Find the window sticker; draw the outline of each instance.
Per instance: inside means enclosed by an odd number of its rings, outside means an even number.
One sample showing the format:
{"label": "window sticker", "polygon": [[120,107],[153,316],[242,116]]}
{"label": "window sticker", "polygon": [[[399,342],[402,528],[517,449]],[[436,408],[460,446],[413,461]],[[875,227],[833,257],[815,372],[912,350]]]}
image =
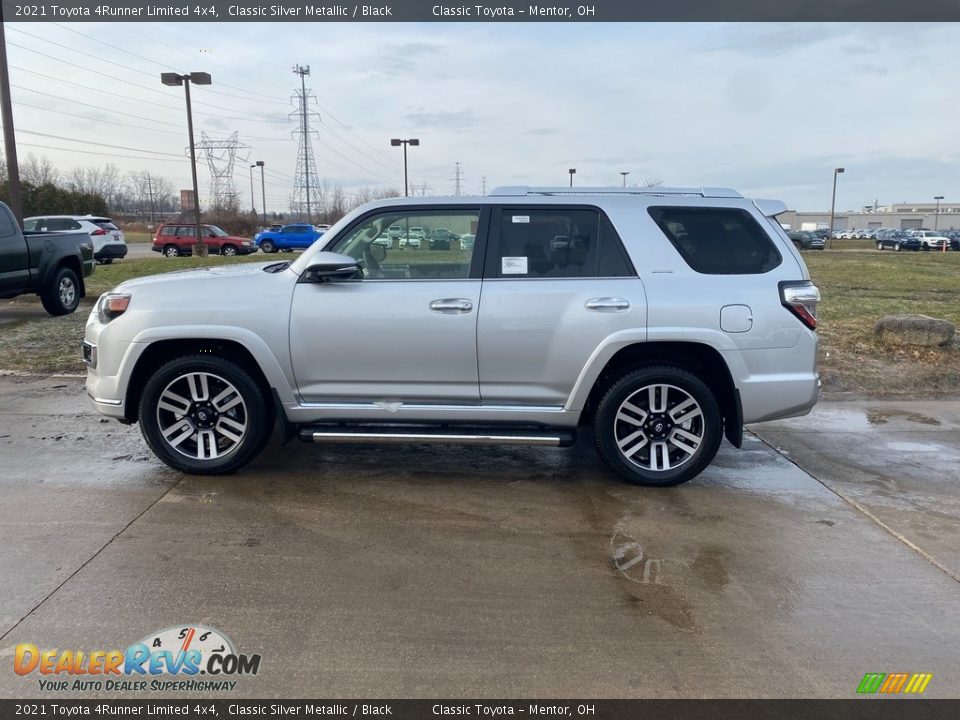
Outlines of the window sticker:
{"label": "window sticker", "polygon": [[528,259],[525,255],[521,257],[503,257],[501,271],[502,275],[522,275],[528,273]]}
{"label": "window sticker", "polygon": [[530,215],[515,215],[511,217],[513,223],[530,223]]}

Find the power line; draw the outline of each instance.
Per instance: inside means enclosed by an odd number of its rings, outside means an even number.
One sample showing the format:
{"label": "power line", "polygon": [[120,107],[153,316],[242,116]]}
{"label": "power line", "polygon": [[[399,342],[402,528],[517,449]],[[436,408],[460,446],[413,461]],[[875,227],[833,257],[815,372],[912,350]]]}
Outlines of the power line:
{"label": "power line", "polygon": [[164,152],[124,146],[120,146],[98,142],[78,139],[35,131],[19,129],[16,133],[33,135],[72,142],[116,149],[147,153],[155,155],[170,157],[186,160],[185,156]]}
{"label": "power line", "polygon": [[139,156],[133,156],[110,153],[105,153],[100,151],[86,150],[58,147],[47,145],[24,142],[19,142],[19,146],[33,147],[50,150],[87,154],[105,157],[115,157],[136,160],[152,160],[168,162],[188,162],[185,158],[173,159],[157,157],[158,158],[146,158]]}
{"label": "power line", "polygon": [[[104,107],[75,100],[25,87],[11,83],[11,87],[24,91],[33,93],[60,100],[65,100],[74,104],[95,109],[104,112]],[[110,109],[109,113],[120,115],[140,120],[144,120],[172,127],[179,127],[177,124],[146,117],[123,112]]]}
{"label": "power line", "polygon": [[23,107],[46,112],[103,123],[134,129],[145,130],[156,133],[182,135],[182,132],[170,130],[164,130],[142,126],[132,125],[111,120],[103,119],[87,115],[80,114],[33,105],[15,100],[13,104],[19,107]]}

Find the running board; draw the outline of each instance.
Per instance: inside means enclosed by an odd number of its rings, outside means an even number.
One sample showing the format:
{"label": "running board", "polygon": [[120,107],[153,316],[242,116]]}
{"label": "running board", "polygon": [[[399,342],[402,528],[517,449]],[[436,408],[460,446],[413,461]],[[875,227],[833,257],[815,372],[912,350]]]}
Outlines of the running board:
{"label": "running board", "polygon": [[416,444],[507,445],[531,445],[561,447],[571,447],[576,439],[576,431],[571,429],[493,429],[442,427],[435,428],[391,426],[387,427],[366,426],[362,427],[319,426],[304,426],[299,429],[299,438],[305,442],[357,444],[362,443],[397,444]]}

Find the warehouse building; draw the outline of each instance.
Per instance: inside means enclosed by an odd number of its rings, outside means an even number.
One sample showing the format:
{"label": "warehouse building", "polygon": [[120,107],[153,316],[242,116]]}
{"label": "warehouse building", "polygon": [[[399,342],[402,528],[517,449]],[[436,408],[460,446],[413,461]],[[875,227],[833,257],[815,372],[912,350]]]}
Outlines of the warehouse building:
{"label": "warehouse building", "polygon": [[[882,206],[868,206],[856,211],[835,211],[833,226],[834,230],[871,230],[883,228],[900,229],[915,229],[924,228],[943,231],[960,229],[960,203],[941,203],[938,210],[936,202],[932,201],[923,203],[898,203]],[[778,220],[789,230],[809,230],[829,227],[830,218],[829,211],[806,212],[796,211],[788,211],[778,216]]]}

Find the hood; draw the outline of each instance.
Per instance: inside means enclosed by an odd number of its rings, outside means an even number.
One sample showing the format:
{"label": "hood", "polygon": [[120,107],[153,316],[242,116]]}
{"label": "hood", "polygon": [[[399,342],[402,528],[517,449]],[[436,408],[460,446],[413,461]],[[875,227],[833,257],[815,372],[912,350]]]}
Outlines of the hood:
{"label": "hood", "polygon": [[276,262],[269,262],[242,264],[174,271],[127,280],[116,287],[114,291],[124,291],[140,287],[169,284],[199,282],[221,278],[248,276],[258,276],[263,274],[263,268]]}

